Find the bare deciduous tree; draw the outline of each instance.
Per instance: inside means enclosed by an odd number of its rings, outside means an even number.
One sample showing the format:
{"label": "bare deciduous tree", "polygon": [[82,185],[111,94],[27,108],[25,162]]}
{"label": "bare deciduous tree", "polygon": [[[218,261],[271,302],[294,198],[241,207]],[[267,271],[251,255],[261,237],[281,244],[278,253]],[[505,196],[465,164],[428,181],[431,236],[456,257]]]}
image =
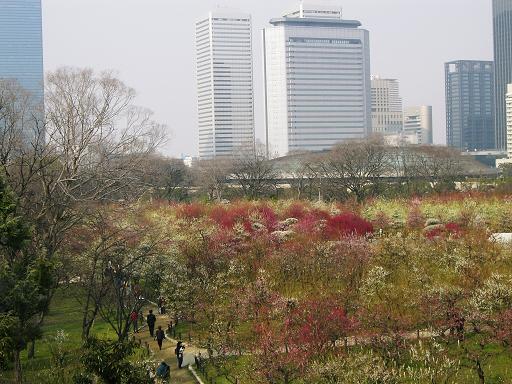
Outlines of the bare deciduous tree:
{"label": "bare deciduous tree", "polygon": [[194,168],[195,181],[199,187],[205,190],[211,200],[221,201],[233,168],[233,162],[231,158],[221,157],[216,159],[202,160],[197,163]]}
{"label": "bare deciduous tree", "polygon": [[144,165],[142,178],[149,187],[154,188],[153,195],[158,198],[174,201],[183,201],[187,199],[189,194],[189,189],[192,183],[192,177],[191,170],[186,166],[182,160],[169,158],[157,154],[149,156]]}
{"label": "bare deciduous tree", "polygon": [[348,192],[354,194],[358,201],[362,201],[368,195],[369,191],[377,185],[378,179],[386,173],[389,165],[386,154],[386,147],[380,138],[369,138],[369,139],[358,141],[348,141],[337,145],[332,151],[325,155],[321,163],[324,178],[334,185],[343,196]]}
{"label": "bare deciduous tree", "polygon": [[[31,221],[35,229],[34,243],[50,260],[57,256],[68,231],[81,222],[92,212],[96,204],[119,199],[134,199],[146,191],[147,187],[141,179],[142,162],[164,141],[164,127],[153,120],[151,111],[134,106],[135,92],[110,73],[97,74],[90,70],[63,68],[47,75],[44,109],[26,92],[14,82],[0,81],[0,171],[5,173],[7,181],[18,197],[20,213]],[[49,306],[52,294],[46,298]],[[33,344],[28,355],[33,354]],[[41,323],[45,315],[41,312]]]}
{"label": "bare deciduous tree", "polygon": [[244,197],[251,199],[256,199],[262,197],[271,193],[275,190],[277,181],[279,174],[274,165],[266,156],[266,149],[262,146],[257,146],[255,150],[245,150],[241,148],[235,152],[233,159],[232,178],[241,188]]}
{"label": "bare deciduous tree", "polygon": [[72,229],[71,236],[66,241],[65,250],[69,258],[66,262],[70,265],[71,277],[74,282],[76,297],[82,308],[82,338],[87,339],[95,319],[99,316],[103,318],[117,334],[120,341],[126,338],[130,324],[130,314],[133,310],[140,311],[148,292],[147,288],[153,278],[150,267],[159,253],[162,237],[155,234],[149,223],[144,220],[144,214],[130,205],[116,207],[104,207],[96,211],[86,222]]}

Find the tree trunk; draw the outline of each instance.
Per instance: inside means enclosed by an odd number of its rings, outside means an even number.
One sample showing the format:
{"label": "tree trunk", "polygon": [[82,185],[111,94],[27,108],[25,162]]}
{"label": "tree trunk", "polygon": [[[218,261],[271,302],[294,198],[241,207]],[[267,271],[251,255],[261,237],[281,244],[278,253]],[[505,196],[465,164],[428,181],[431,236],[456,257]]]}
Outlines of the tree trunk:
{"label": "tree trunk", "polygon": [[84,340],[88,339],[93,325],[98,312],[98,308],[97,304],[89,317],[88,314],[88,310],[84,311],[82,329],[82,339]]}
{"label": "tree trunk", "polygon": [[23,383],[22,376],[22,369],[20,356],[20,352],[17,348],[14,352],[14,361],[15,379],[15,383],[17,384],[21,384]]}
{"label": "tree trunk", "polygon": [[34,338],[32,341],[31,339],[29,343],[27,355],[28,359],[33,359],[35,356],[35,345],[36,341]]}
{"label": "tree trunk", "polygon": [[485,384],[485,377],[484,372],[481,365],[480,360],[477,360],[476,363],[478,376],[479,378],[479,383],[481,384]]}
{"label": "tree trunk", "polygon": [[[31,340],[30,341],[28,349],[28,359],[34,359],[35,357],[35,346],[36,340],[35,338]],[[46,303],[45,307],[48,308],[53,297],[55,291],[51,292],[50,292],[46,298]],[[45,318],[45,313],[44,311],[40,314],[37,326],[40,327],[43,325]]]}

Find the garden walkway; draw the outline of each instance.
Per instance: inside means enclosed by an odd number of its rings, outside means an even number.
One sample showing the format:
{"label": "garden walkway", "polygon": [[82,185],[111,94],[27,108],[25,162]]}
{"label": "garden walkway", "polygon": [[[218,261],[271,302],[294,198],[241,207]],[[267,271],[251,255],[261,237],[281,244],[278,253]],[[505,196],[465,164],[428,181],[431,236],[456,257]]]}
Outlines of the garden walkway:
{"label": "garden walkway", "polygon": [[[154,360],[158,363],[164,361],[171,367],[169,384],[197,384],[197,382],[192,375],[187,366],[194,364],[194,356],[199,352],[206,356],[206,352],[186,343],[186,348],[184,357],[183,368],[179,369],[177,365],[177,360],[174,352],[178,341],[168,338],[163,342],[162,351],[159,350],[157,342],[150,335],[147,325],[138,330],[140,331],[134,334],[135,338],[141,341],[143,346],[148,343]],[[160,326],[166,331],[168,319],[165,315],[158,315],[156,309],[151,308],[156,315],[157,319],[155,330]],[[143,316],[146,316],[148,312],[146,310]],[[143,324],[145,325],[145,318]]]}

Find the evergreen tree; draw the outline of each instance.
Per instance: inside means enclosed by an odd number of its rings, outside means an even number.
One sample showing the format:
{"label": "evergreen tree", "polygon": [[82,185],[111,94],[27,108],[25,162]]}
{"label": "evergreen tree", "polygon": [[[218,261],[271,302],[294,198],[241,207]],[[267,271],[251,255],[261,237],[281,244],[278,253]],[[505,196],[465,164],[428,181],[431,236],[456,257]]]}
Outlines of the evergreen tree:
{"label": "evergreen tree", "polygon": [[26,346],[28,341],[38,338],[41,332],[38,320],[39,316],[47,311],[47,302],[46,298],[49,290],[54,285],[52,265],[45,260],[31,243],[31,230],[27,223],[17,213],[16,199],[2,178],[0,178],[0,359],[9,360],[14,363],[15,377],[16,383],[22,383],[22,370],[20,358],[20,353]]}

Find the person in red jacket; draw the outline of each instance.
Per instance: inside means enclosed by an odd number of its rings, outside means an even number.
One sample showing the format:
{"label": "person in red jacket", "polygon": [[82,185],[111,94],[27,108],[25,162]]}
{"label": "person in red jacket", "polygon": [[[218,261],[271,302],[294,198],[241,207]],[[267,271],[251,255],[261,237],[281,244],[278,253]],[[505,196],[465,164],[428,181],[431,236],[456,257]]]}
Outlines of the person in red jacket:
{"label": "person in red jacket", "polygon": [[138,312],[135,310],[133,310],[130,315],[130,319],[133,325],[133,330],[136,334],[138,331]]}

